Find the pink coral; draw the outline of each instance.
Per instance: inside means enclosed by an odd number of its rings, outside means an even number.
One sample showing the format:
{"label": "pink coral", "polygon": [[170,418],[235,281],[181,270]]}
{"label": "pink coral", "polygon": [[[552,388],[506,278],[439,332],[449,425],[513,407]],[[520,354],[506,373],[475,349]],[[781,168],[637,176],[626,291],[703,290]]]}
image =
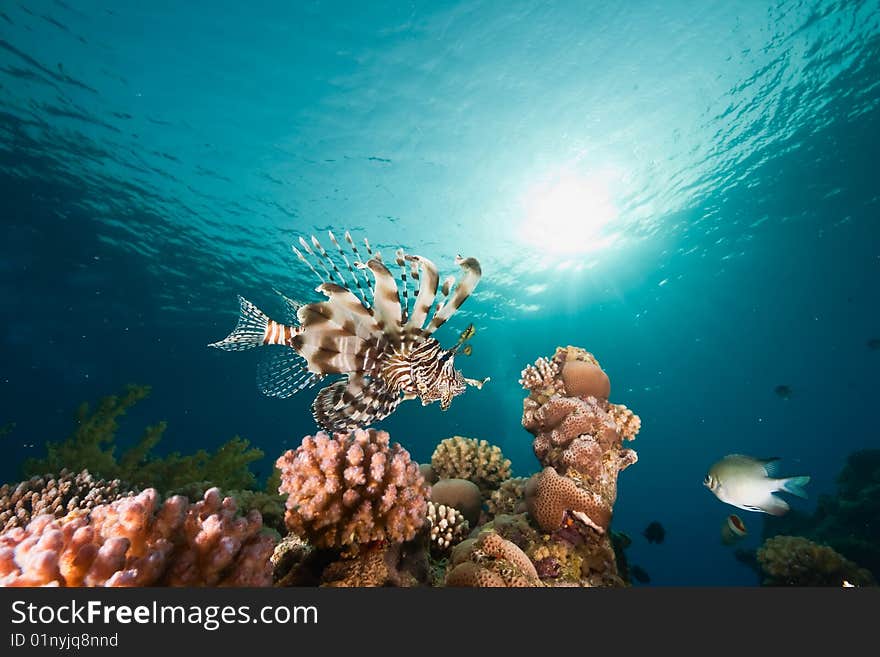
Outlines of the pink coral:
{"label": "pink coral", "polygon": [[213,488],[206,492],[203,500],[191,505],[183,496],[174,496],[160,506],[158,493],[153,489],[146,489],[138,495],[95,507],[89,512],[75,511],[58,520],[48,514],[37,516],[24,528],[15,528],[0,535],[0,586],[269,586],[272,580],[270,558],[274,545],[273,539],[261,533],[262,523],[259,513],[254,511],[246,517],[239,516],[233,498],[221,498],[219,489]]}
{"label": "pink coral", "polygon": [[391,444],[389,433],[372,429],[358,429],[349,434],[339,433],[331,436],[323,432],[304,438],[297,450],[289,450],[278,459],[276,465],[280,469],[282,482],[279,491],[288,495],[285,519],[289,529],[318,547],[340,547],[345,545],[382,540],[401,542],[412,539],[425,520],[430,489],[409,453],[397,443]]}

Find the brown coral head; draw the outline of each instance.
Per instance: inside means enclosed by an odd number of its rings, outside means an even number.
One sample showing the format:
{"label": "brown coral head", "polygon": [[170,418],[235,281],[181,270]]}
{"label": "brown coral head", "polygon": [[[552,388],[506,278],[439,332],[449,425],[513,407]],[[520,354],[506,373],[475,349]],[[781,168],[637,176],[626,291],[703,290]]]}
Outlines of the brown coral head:
{"label": "brown coral head", "polygon": [[541,559],[535,562],[536,571],[541,579],[550,579],[559,577],[562,570],[562,566],[558,559],[549,556]]}
{"label": "brown coral head", "polygon": [[562,476],[552,467],[546,467],[540,474],[535,476],[526,486],[527,506],[530,514],[544,532],[554,532],[563,526],[567,511],[580,522],[600,533],[604,533],[610,524],[611,516],[611,508],[599,494],[584,487],[572,478]]}
{"label": "brown coral head", "polygon": [[447,573],[446,586],[493,587],[523,587],[542,586],[537,570],[528,557],[519,547],[494,532],[484,532],[473,542],[466,541],[459,546],[463,549],[454,551],[452,559],[453,568]]}
{"label": "brown coral head", "polygon": [[389,433],[372,429],[358,429],[348,434],[340,433],[331,436],[321,431],[314,436],[307,436],[296,450],[289,450],[279,458],[276,464],[281,472],[280,492],[288,495],[285,518],[288,528],[318,547],[334,547],[385,540],[395,543],[412,539],[425,520],[430,488],[409,453],[397,443],[391,444]]}
{"label": "brown coral head", "polygon": [[598,399],[607,400],[610,394],[610,380],[606,373],[596,364],[583,360],[568,360],[562,368],[562,377],[567,395],[584,398],[592,396]]}

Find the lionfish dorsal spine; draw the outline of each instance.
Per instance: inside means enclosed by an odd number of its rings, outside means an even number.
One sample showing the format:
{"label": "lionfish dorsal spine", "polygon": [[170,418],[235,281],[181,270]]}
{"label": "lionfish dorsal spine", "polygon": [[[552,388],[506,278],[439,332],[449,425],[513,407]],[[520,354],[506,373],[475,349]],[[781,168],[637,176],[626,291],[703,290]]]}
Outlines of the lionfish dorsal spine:
{"label": "lionfish dorsal spine", "polygon": [[[300,235],[299,240],[300,245],[306,253],[314,258],[316,263],[319,265],[324,272],[323,276],[309,263],[312,270],[316,272],[321,282],[335,282],[332,274],[320,257],[315,253],[303,237]],[[294,249],[296,251],[295,246]]]}
{"label": "lionfish dorsal spine", "polygon": [[407,268],[405,259],[405,255],[402,249],[398,249],[396,253],[396,263],[401,269],[401,282],[402,292],[401,315],[401,322],[405,324],[408,320],[409,304],[407,280]]}
{"label": "lionfish dorsal spine", "polygon": [[332,231],[328,231],[329,238],[337,249],[340,256],[345,264],[356,287],[359,293],[364,306],[367,308],[368,304],[365,291],[361,285],[360,280]]}
{"label": "lionfish dorsal spine", "polygon": [[429,335],[446,322],[458,309],[471,294],[481,278],[481,268],[478,261],[473,257],[465,258],[458,255],[455,262],[462,268],[463,272],[457,282],[452,296],[435,314],[425,331]]}
{"label": "lionfish dorsal spine", "polygon": [[[348,230],[346,230],[344,236],[346,241],[350,246],[355,257],[355,264],[363,261],[359,251]],[[369,279],[365,271],[360,270],[368,294],[371,294],[371,288]],[[371,251],[368,240],[365,237],[364,242],[369,257],[371,255]],[[366,307],[370,308],[370,303],[365,299],[364,299]]]}
{"label": "lionfish dorsal spine", "polygon": [[318,252],[326,263],[331,267],[337,278],[334,278],[332,274],[330,276],[330,282],[336,283],[344,287],[347,285],[341,272],[336,264],[315,236],[313,234],[311,237],[312,244],[316,252]]}
{"label": "lionfish dorsal spine", "polygon": [[421,276],[415,277],[419,282],[412,311],[405,328],[408,333],[420,331],[430,311],[436,295],[439,282],[439,276],[437,268],[431,260],[421,256],[407,255],[406,259],[412,262],[416,271],[421,270]]}
{"label": "lionfish dorsal spine", "polygon": [[309,268],[316,276],[322,283],[326,280],[315,268],[309,260],[305,258],[301,251],[292,245],[291,247],[293,251],[296,255],[298,259],[309,267]]}

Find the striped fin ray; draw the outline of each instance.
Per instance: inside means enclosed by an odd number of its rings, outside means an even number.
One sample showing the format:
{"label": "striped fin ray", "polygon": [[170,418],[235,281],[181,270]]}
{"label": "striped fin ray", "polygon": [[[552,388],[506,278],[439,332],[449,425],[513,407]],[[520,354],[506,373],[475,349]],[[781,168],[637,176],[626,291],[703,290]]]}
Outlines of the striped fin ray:
{"label": "striped fin ray", "polygon": [[403,300],[401,304],[401,320],[404,324],[407,322],[409,309],[409,303],[407,283],[407,268],[405,259],[405,255],[402,249],[398,249],[396,253],[396,263],[401,269],[401,282],[403,294]]}
{"label": "striped fin ray", "polygon": [[406,324],[406,329],[409,334],[421,329],[435,299],[439,280],[439,276],[437,268],[431,260],[421,256],[409,255],[405,258],[412,263],[416,271],[421,270],[421,277],[415,276],[419,283],[412,312]]}
{"label": "striped fin ray", "polygon": [[455,277],[452,275],[448,275],[443,281],[440,288],[440,294],[442,295],[442,299],[435,305],[435,314],[441,311],[447,300],[450,292],[455,282]]}
{"label": "striped fin ray", "polygon": [[307,254],[314,257],[319,266],[323,269],[324,274],[319,273],[312,263],[307,260],[298,249],[294,245],[292,248],[297,257],[309,266],[309,267],[318,277],[321,282],[333,281],[332,275],[325,265],[312,250],[303,237],[299,237],[299,241],[300,245]]}
{"label": "striped fin ray", "polygon": [[375,255],[365,264],[358,266],[370,269],[374,277],[373,297],[374,301],[373,312],[379,329],[392,345],[397,346],[401,341],[401,305],[397,286],[393,276],[386,266]]}
{"label": "striped fin ray", "polygon": [[426,333],[430,335],[451,317],[471,294],[481,278],[481,268],[479,263],[474,257],[464,258],[456,256],[455,262],[463,269],[463,273],[457,282],[452,296],[435,315],[426,329]]}
{"label": "striped fin ray", "polygon": [[305,360],[292,349],[286,347],[269,349],[266,357],[257,365],[257,386],[264,395],[277,398],[289,398],[297,393],[314,385],[321,380],[324,376],[307,371]]}
{"label": "striped fin ray", "polygon": [[232,332],[224,339],[210,344],[207,346],[229,351],[242,351],[263,345],[269,328],[270,318],[251,302],[239,295],[240,311],[239,317],[236,325]]}
{"label": "striped fin ray", "polygon": [[345,286],[345,281],[341,273],[336,264],[314,235],[311,238],[312,245],[315,251],[319,254],[335,273],[339,280],[335,279],[331,273],[329,281]]}
{"label": "striped fin ray", "polygon": [[346,266],[357,289],[360,294],[362,301],[365,306],[369,306],[364,289],[361,284],[360,279],[355,272],[352,266],[332,231],[328,231],[329,238],[333,244],[337,249],[339,254]]}
{"label": "striped fin ray", "polygon": [[[351,236],[349,231],[346,230],[344,236],[347,243],[349,244],[356,259],[355,264],[363,261],[359,251]],[[372,291],[369,279],[365,271],[360,270],[366,288],[367,294],[372,300]],[[366,238],[363,239],[368,256],[372,256],[372,251]],[[365,305],[369,308],[371,304],[368,301],[366,297],[364,297]]]}
{"label": "striped fin ray", "polygon": [[312,410],[315,421],[320,427],[329,432],[347,432],[359,427],[367,426],[390,415],[402,401],[400,395],[389,390],[380,383],[357,374],[353,374],[320,390],[312,405]]}

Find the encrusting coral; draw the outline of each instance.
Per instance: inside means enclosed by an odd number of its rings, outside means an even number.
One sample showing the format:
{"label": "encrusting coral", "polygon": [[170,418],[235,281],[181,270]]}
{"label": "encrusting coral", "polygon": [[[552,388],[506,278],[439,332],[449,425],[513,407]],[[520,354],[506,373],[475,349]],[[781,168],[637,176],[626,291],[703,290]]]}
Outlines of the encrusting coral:
{"label": "encrusting coral", "polygon": [[159,459],[150,453],[160,441],[166,428],[165,421],[147,427],[140,439],[116,456],[121,443],[117,439],[118,421],[133,405],[147,397],[150,392],[150,386],[128,385],[123,396],[108,396],[102,399],[94,409],[84,402],[76,412],[76,429],[65,441],[47,443],[47,456],[42,459],[29,459],[24,463],[25,476],[59,471],[64,468],[76,471],[87,469],[94,475],[106,479],[118,479],[134,486],[156,488],[164,493],[195,481],[207,482],[225,489],[253,489],[256,481],[248,466],[263,457],[263,451],[250,447],[248,440],[236,436],[222,445],[213,454],[203,449],[188,455],[173,453]]}
{"label": "encrusting coral", "polygon": [[446,585],[453,587],[538,587],[542,584],[534,565],[528,557],[519,547],[492,531],[482,532],[476,539],[470,539],[459,546],[453,553],[450,563],[451,568],[446,575]]}
{"label": "encrusting coral", "polygon": [[56,476],[49,474],[34,477],[16,484],[7,484],[0,487],[0,532],[19,526],[26,526],[34,516],[46,513],[61,517],[76,509],[88,510],[97,505],[111,502],[133,493],[118,480],[107,481],[93,477],[87,469],[75,474],[65,469]]}
{"label": "encrusting coral", "polygon": [[869,571],[848,560],[828,546],[820,545],[800,536],[776,536],[767,540],[757,551],[757,560],[766,577],[762,584],[772,586],[843,586],[844,582],[858,586],[875,586],[876,582]]}
{"label": "encrusting coral", "polygon": [[397,443],[391,444],[389,433],[373,429],[358,429],[348,434],[340,433],[333,436],[320,432],[314,436],[306,436],[297,450],[289,450],[277,460],[276,465],[281,472],[280,492],[288,494],[285,519],[289,529],[317,547],[337,547],[374,541],[401,542],[411,540],[424,523],[430,489],[408,452]]}
{"label": "encrusting coral", "polygon": [[503,456],[500,448],[490,444],[485,440],[480,440],[458,436],[454,436],[441,441],[434,451],[431,460],[432,472],[440,479],[449,479],[454,478],[471,480],[485,494],[494,489],[511,476],[511,462]]}
{"label": "encrusting coral", "polygon": [[182,496],[175,496],[160,504],[156,489],[146,489],[139,494],[95,507],[88,511],[77,510],[60,519],[48,514],[37,516],[25,527],[16,527],[0,535],[0,586],[268,586],[272,580],[272,566],[270,560],[275,540],[261,532],[260,513],[252,512],[246,517],[239,516],[232,498],[221,498],[218,489],[210,489],[199,503],[191,504]]}

